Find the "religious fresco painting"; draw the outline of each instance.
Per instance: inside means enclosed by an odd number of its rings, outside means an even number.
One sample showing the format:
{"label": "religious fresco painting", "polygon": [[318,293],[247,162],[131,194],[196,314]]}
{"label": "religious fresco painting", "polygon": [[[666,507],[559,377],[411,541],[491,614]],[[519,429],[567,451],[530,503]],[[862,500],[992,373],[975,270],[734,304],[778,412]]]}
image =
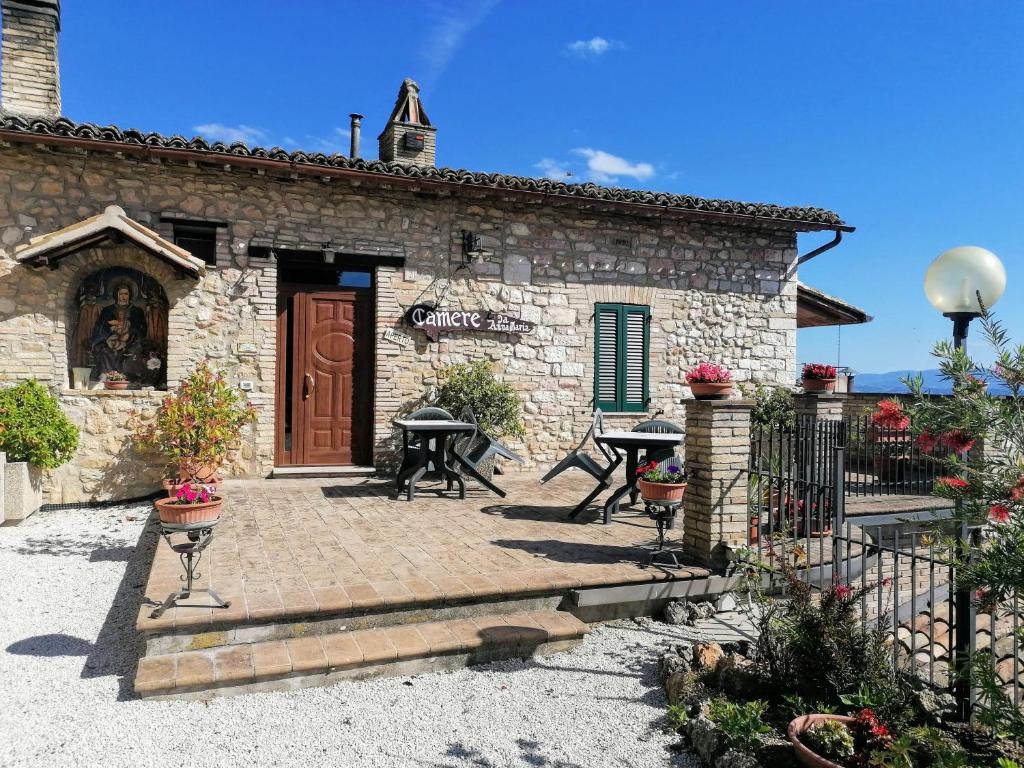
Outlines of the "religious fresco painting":
{"label": "religious fresco painting", "polygon": [[166,371],[168,324],[168,303],[162,287],[150,276],[140,271],[125,267],[110,267],[90,274],[83,280],[76,297],[76,316],[72,318],[69,357],[72,368],[89,368],[91,380],[101,380],[107,372],[116,371],[125,375],[134,388],[149,387],[162,388],[166,387]]}

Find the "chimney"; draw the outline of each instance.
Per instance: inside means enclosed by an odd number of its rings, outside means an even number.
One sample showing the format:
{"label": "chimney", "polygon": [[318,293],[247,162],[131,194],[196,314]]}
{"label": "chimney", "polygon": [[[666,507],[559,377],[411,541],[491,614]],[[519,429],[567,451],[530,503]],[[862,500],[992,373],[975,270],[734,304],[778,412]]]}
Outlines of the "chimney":
{"label": "chimney", "polygon": [[419,98],[419,87],[413,80],[406,78],[400,88],[394,109],[385,128],[378,138],[380,159],[384,161],[405,163],[433,167],[436,163],[436,128],[432,126]]}
{"label": "chimney", "polygon": [[57,39],[60,28],[60,0],[2,0],[2,60],[0,64],[0,107],[4,112],[28,116],[57,117],[61,114],[61,104],[57,46]]}
{"label": "chimney", "polygon": [[356,113],[350,113],[350,158],[355,159],[359,157],[360,147],[361,122],[363,115]]}

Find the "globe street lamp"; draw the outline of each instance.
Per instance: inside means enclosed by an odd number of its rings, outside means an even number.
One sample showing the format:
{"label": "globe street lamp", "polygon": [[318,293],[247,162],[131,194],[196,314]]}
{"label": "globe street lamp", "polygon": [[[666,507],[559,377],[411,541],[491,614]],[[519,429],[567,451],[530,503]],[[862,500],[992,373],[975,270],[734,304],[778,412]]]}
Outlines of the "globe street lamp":
{"label": "globe street lamp", "polygon": [[975,246],[959,246],[947,250],[932,262],[925,275],[924,288],[927,297],[931,304],[954,322],[953,336],[955,349],[963,348],[970,322],[996,303],[1003,293],[1006,285],[1006,273],[1003,264],[995,254],[983,248]]}

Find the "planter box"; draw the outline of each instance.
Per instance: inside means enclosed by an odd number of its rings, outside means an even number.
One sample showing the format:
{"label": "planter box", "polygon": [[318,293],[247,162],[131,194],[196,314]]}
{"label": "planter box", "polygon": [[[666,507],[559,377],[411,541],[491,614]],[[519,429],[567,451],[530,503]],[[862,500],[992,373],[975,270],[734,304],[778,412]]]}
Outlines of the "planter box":
{"label": "planter box", "polygon": [[4,464],[3,501],[3,522],[18,522],[27,518],[40,508],[42,501],[42,490],[41,473],[39,469],[31,466],[26,462],[10,462]]}

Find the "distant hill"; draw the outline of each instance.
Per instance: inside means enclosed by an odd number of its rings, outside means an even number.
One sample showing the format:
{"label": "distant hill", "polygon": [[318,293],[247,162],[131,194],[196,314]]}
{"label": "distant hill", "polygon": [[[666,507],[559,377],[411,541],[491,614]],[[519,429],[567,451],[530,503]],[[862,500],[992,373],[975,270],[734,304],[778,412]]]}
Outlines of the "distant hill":
{"label": "distant hill", "polygon": [[[904,370],[881,373],[857,373],[854,380],[854,392],[867,393],[907,393],[907,388],[901,383],[901,378],[920,374],[923,378],[925,392],[933,394],[951,394],[951,386],[949,382],[942,379],[938,368],[920,371]],[[1001,384],[990,382],[990,392],[997,395],[1009,393],[1007,388]]]}

